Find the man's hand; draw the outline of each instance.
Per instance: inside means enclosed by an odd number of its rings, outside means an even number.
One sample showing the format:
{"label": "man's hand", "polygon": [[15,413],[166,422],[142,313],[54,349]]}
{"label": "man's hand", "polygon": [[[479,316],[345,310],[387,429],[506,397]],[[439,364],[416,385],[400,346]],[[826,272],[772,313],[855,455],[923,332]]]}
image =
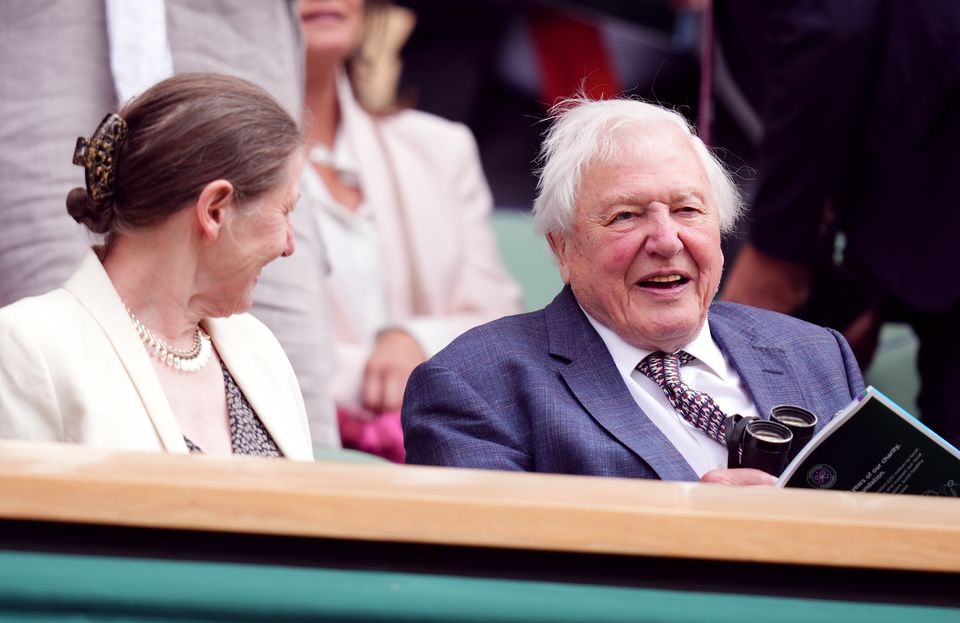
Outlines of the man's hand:
{"label": "man's hand", "polygon": [[760,470],[749,468],[734,468],[730,469],[717,469],[706,472],[701,478],[700,482],[705,483],[731,485],[736,486],[771,486],[775,484],[777,479],[773,476]]}
{"label": "man's hand", "polygon": [[748,243],[743,246],[735,261],[722,292],[722,300],[750,305],[789,314],[800,308],[810,296],[811,276],[809,268],[803,265],[764,254]]}
{"label": "man's hand", "polygon": [[399,411],[402,404],[403,393],[409,376],[415,367],[424,361],[426,357],[419,345],[408,333],[400,329],[390,329],[380,332],[366,365],[361,393],[362,404],[365,409],[376,414],[389,411]]}

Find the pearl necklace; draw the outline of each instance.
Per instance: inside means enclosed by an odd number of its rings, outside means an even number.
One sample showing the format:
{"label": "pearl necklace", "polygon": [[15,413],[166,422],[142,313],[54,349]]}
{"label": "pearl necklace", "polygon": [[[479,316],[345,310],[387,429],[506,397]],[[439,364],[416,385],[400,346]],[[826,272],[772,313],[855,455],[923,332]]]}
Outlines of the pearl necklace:
{"label": "pearl necklace", "polygon": [[210,358],[212,351],[211,339],[198,325],[195,330],[192,348],[185,350],[177,349],[168,344],[154,333],[143,325],[126,306],[124,306],[133,323],[138,335],[150,354],[162,363],[179,371],[188,372],[195,372],[203,368]]}

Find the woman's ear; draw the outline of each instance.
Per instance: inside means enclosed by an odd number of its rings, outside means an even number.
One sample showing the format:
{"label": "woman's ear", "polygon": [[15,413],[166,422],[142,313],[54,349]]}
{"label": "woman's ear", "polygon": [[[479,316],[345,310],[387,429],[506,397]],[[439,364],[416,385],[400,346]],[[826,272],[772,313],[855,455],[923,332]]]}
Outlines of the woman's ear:
{"label": "woman's ear", "polygon": [[231,210],[235,209],[235,193],[233,185],[225,180],[219,179],[209,183],[202,189],[195,206],[196,220],[202,235],[210,240],[216,240],[231,214]]}

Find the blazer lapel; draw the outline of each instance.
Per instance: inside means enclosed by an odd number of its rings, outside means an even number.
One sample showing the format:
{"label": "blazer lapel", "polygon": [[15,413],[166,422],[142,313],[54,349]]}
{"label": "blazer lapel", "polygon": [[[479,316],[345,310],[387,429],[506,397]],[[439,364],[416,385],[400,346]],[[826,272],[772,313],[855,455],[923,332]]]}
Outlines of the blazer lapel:
{"label": "blazer lapel", "polygon": [[104,269],[95,251],[91,249],[86,254],[78,271],[64,284],[64,289],[72,293],[97,322],[112,345],[142,400],[145,409],[165,450],[169,452],[187,453],[187,449],[180,429],[154,370],[148,354],[137,334],[119,296]]}
{"label": "blazer lapel", "polygon": [[299,454],[298,432],[291,427],[293,420],[291,414],[296,412],[296,406],[292,404],[281,395],[269,384],[263,381],[265,376],[249,340],[227,319],[218,318],[204,320],[202,324],[211,337],[219,355],[248,402],[284,455],[290,458],[304,458]]}
{"label": "blazer lapel", "polygon": [[388,308],[391,318],[406,317],[412,308],[411,289],[409,281],[410,256],[405,246],[405,237],[394,190],[394,182],[374,120],[361,108],[354,98],[348,81],[342,73],[338,79],[338,96],[344,128],[344,134],[358,160],[360,184],[364,194],[364,200],[373,210],[381,234],[384,268],[388,276],[386,280]]}
{"label": "blazer lapel", "polygon": [[760,416],[767,420],[773,407],[784,404],[807,404],[803,397],[803,390],[784,350],[774,344],[774,336],[769,336],[764,333],[760,324],[755,322],[738,322],[729,318],[723,306],[712,306],[709,318],[712,337],[735,369],[751,396]]}
{"label": "blazer lapel", "polygon": [[549,335],[551,354],[568,360],[569,364],[561,370],[561,374],[571,391],[586,411],[615,438],[641,458],[664,480],[697,480],[696,474],[678,451],[639,407],[630,393],[603,342],[584,315],[568,285],[545,311]]}
{"label": "blazer lapel", "polygon": [[[321,205],[310,203],[308,209],[297,209],[291,215],[297,242],[297,252],[288,258],[279,259],[265,267],[264,277],[256,289],[257,300],[267,301],[269,296],[288,297],[290,290],[286,289],[293,280],[311,282],[302,286],[308,294],[308,300],[316,303],[315,288],[321,288],[324,294],[323,301],[329,311],[329,319],[339,335],[347,335],[352,341],[361,342],[365,339],[365,333],[355,310],[355,306],[339,275],[331,270],[331,260],[328,255],[317,211],[326,209]],[[322,191],[324,183],[308,160],[303,167],[301,178],[301,190],[305,198]]]}

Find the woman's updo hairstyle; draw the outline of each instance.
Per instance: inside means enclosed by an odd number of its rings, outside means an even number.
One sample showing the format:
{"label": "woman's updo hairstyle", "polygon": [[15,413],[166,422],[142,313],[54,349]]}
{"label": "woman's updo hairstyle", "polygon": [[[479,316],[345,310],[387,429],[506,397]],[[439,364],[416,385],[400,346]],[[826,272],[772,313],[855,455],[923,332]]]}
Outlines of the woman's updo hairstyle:
{"label": "woman's updo hairstyle", "polygon": [[217,74],[181,74],[158,83],[126,104],[118,114],[108,114],[89,140],[79,138],[73,162],[85,167],[86,187],[71,189],[66,201],[68,214],[95,233],[111,234],[157,224],[194,202],[207,184],[220,178],[231,182],[240,205],[279,187],[285,181],[291,156],[302,146],[302,136],[295,121],[263,89],[246,80]]}

